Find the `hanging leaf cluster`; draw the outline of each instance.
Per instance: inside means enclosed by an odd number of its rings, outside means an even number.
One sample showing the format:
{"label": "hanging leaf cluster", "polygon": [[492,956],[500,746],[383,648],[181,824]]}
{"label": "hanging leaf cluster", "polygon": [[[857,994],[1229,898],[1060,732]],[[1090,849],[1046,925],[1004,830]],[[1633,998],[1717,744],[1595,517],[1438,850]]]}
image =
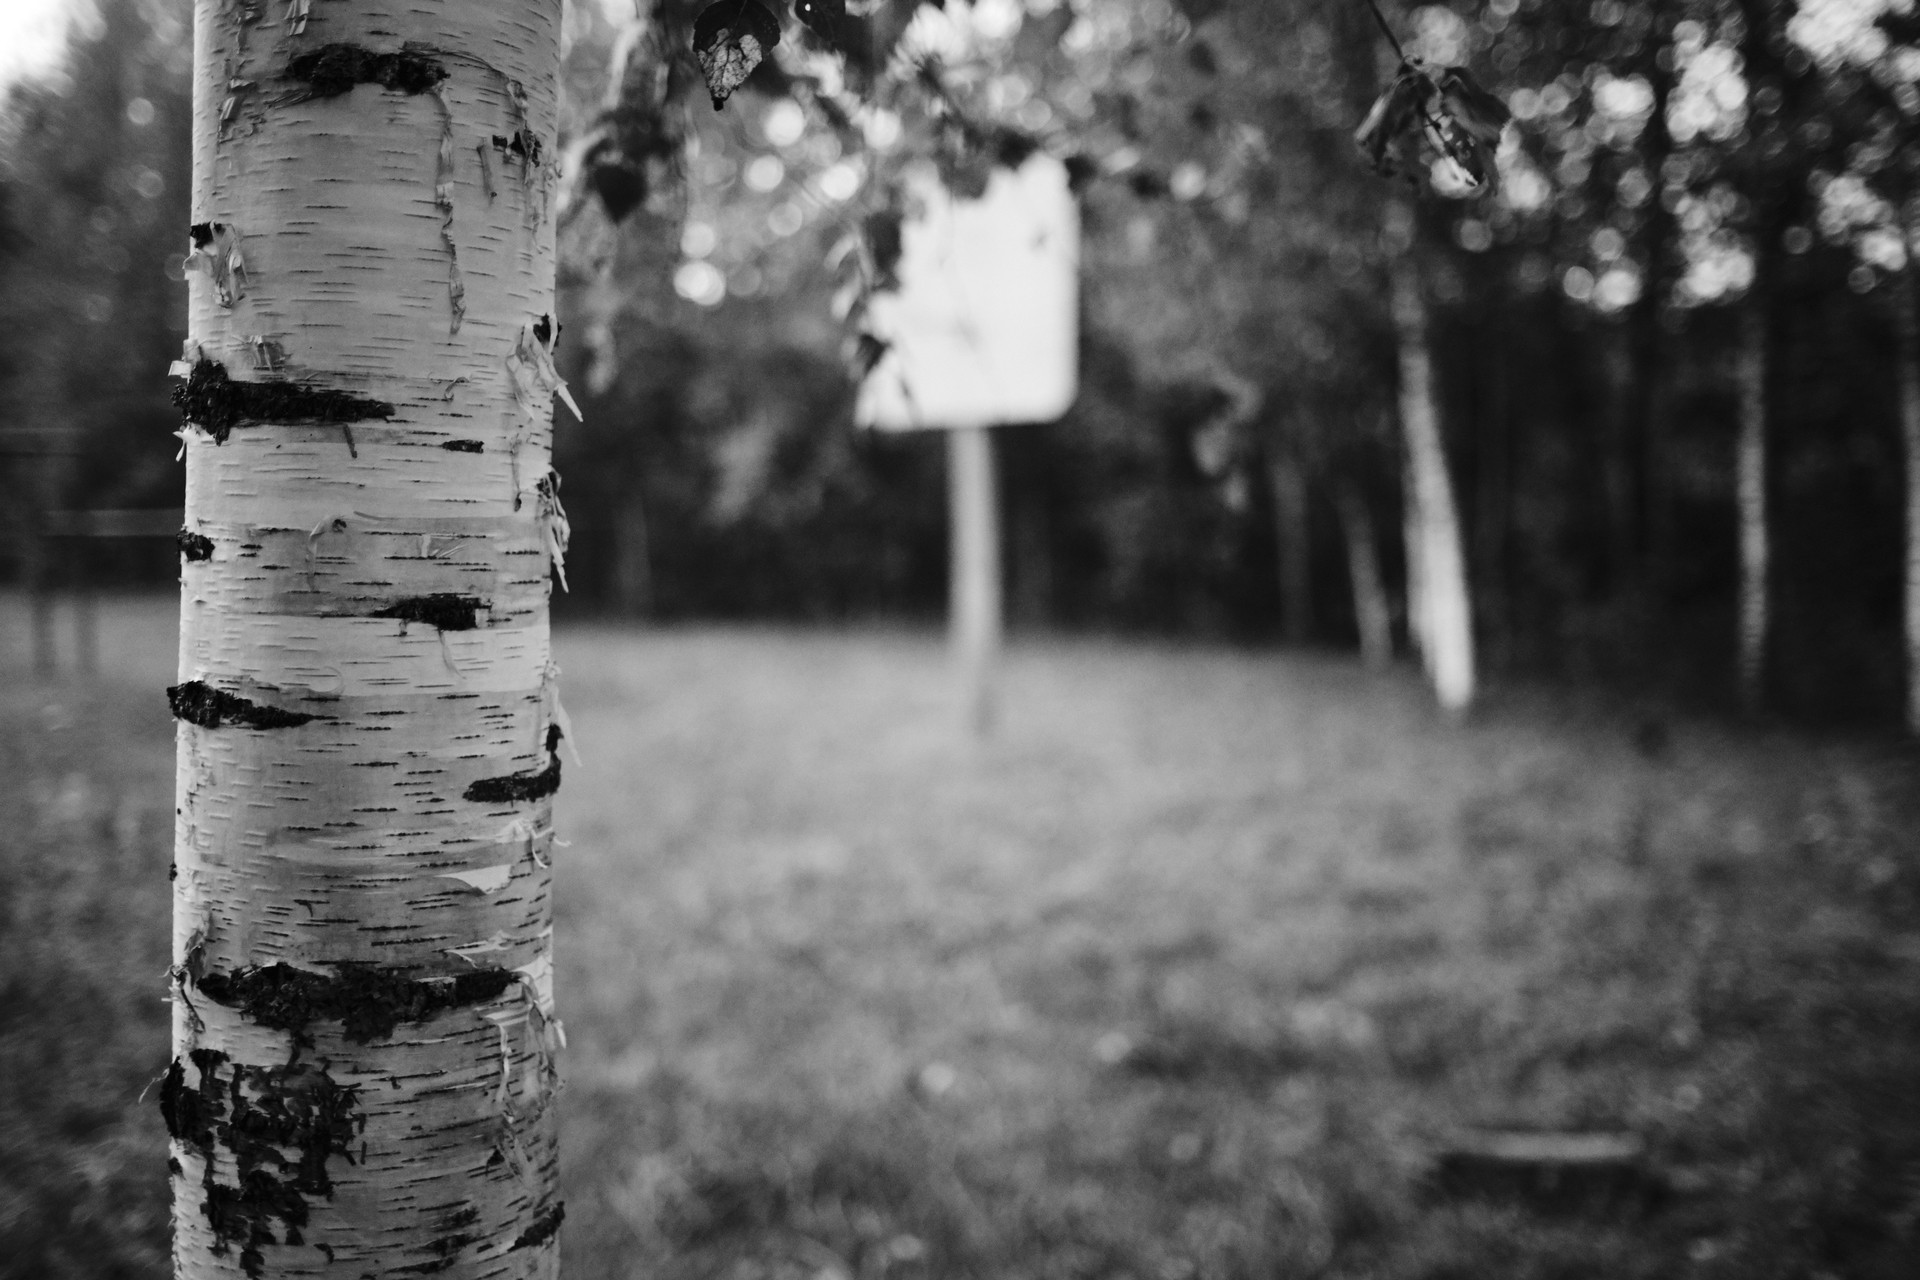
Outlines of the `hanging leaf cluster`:
{"label": "hanging leaf cluster", "polygon": [[1428,68],[1418,58],[1404,60],[1390,85],[1378,98],[1355,133],[1356,145],[1376,170],[1384,175],[1416,174],[1441,158],[1452,162],[1464,180],[1459,195],[1479,195],[1495,188],[1499,174],[1494,157],[1511,114],[1503,101],[1477,84],[1464,68]]}
{"label": "hanging leaf cluster", "polygon": [[[820,46],[841,56],[849,81],[859,87],[878,75],[916,13],[921,7],[944,8],[946,0],[869,0],[850,13],[847,0],[792,0],[792,13]],[[695,20],[692,43],[716,110],[766,62],[781,37],[780,18],[763,0],[713,0]]]}

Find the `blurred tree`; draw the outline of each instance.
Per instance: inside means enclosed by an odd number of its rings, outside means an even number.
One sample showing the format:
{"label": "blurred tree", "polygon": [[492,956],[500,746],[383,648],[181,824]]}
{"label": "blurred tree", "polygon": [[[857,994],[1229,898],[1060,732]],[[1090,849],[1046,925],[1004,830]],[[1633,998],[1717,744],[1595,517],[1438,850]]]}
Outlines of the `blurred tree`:
{"label": "blurred tree", "polygon": [[0,473],[10,497],[11,545],[22,555],[45,559],[39,515],[50,508],[178,505],[166,396],[154,384],[180,340],[173,293],[159,266],[176,246],[186,207],[188,158],[184,73],[189,54],[187,28],[175,5],[154,0],[103,0],[89,21],[76,21],[74,45],[62,66],[10,86],[0,114],[0,186],[6,193],[8,231],[0,237],[0,319],[14,337],[0,357],[0,382],[15,413],[0,428]]}
{"label": "blurred tree", "polygon": [[180,683],[168,692],[180,729],[174,933],[174,1058],[159,1092],[173,1147],[177,1276],[422,1274],[456,1268],[522,1278],[557,1274],[553,1092],[559,1029],[552,1017],[551,809],[565,727],[549,648],[546,599],[568,535],[549,462],[554,371],[552,156],[557,118],[560,0],[524,0],[446,10],[375,0],[260,5],[201,0],[196,13],[189,335],[178,372],[187,472]]}
{"label": "blurred tree", "polygon": [[[1887,1],[1848,8],[1829,3],[1804,4],[1790,21],[1789,32],[1798,46],[1816,60],[1822,85],[1818,116],[1801,122],[1803,137],[1826,143],[1810,177],[1820,205],[1813,219],[1828,238],[1845,246],[1858,259],[1853,278],[1856,284],[1871,284],[1882,271],[1890,277],[1887,292],[1895,333],[1894,357],[1904,464],[1903,626],[1906,727],[1920,735],[1920,296],[1916,256],[1920,251],[1920,143],[1914,136],[1920,101],[1911,68],[1920,53],[1920,15]],[[1809,231],[1789,231],[1810,243]]]}

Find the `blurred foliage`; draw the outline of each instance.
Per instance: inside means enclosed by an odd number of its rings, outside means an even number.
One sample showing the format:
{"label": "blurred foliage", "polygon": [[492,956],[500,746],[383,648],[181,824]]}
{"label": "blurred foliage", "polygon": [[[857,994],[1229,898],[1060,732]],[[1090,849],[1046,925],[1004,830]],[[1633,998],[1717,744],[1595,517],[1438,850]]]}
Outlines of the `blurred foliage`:
{"label": "blurred foliage", "polygon": [[[68,61],[48,75],[11,85],[0,114],[0,322],[9,338],[0,351],[5,417],[0,422],[0,473],[17,547],[22,524],[43,507],[114,507],[178,505],[179,470],[172,462],[177,415],[169,410],[163,378],[168,362],[178,356],[185,328],[183,291],[165,276],[168,261],[185,255],[190,161],[189,14],[176,0],[103,0],[79,18]],[[154,547],[138,563],[150,577],[167,571],[170,556]]]}
{"label": "blurred foliage", "polygon": [[[700,0],[577,0],[566,15],[561,356],[589,421],[560,428],[558,451],[581,541],[570,608],[657,616],[932,617],[944,599],[944,503],[938,441],[856,433],[848,374],[865,293],[885,284],[909,169],[932,162],[958,191],[1035,145],[1066,159],[1084,201],[1083,397],[1060,425],[1001,432],[1012,601],[1019,623],[1258,638],[1281,622],[1268,459],[1290,453],[1310,475],[1315,625],[1328,643],[1353,636],[1335,489],[1361,493],[1385,533],[1398,527],[1399,490],[1386,267],[1411,252],[1426,282],[1448,441],[1461,498],[1483,647],[1493,666],[1650,679],[1711,697],[1730,686],[1736,561],[1732,475],[1739,312],[1759,308],[1772,335],[1773,703],[1794,714],[1889,719],[1899,699],[1900,482],[1895,341],[1885,301],[1907,278],[1920,29],[1906,0],[1517,0],[1381,6],[1387,24],[1444,103],[1459,67],[1512,113],[1482,196],[1430,153],[1399,181],[1370,173],[1353,133],[1403,65],[1362,0],[874,0],[848,5],[770,6],[784,33],[720,111],[711,109],[693,38]],[[11,90],[0,127],[0,274],[15,341],[0,356],[17,421],[76,427],[86,448],[68,461],[3,455],[14,507],[162,505],[177,491],[161,373],[177,347],[180,301],[158,267],[186,245],[185,8],[174,0],[104,0],[61,71]],[[111,569],[127,577],[157,576],[165,554],[154,547]],[[1479,163],[1496,105],[1469,109]]]}

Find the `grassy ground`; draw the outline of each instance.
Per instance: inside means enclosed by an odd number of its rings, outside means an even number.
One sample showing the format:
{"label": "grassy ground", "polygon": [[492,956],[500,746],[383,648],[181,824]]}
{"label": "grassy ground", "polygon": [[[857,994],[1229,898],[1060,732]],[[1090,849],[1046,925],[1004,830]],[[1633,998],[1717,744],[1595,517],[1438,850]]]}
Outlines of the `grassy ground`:
{"label": "grassy ground", "polygon": [[[567,699],[587,761],[563,788],[559,983],[570,1040],[565,1140],[568,1280],[1119,1277],[1903,1277],[1920,1274],[1920,763],[1907,748],[1620,714],[1568,695],[1506,693],[1463,729],[1437,723],[1407,676],[1374,679],[1335,659],[1071,642],[1014,648],[1000,736],[977,748],[955,733],[936,642],[908,634],[576,630],[563,637]],[[162,990],[171,736],[158,690],[172,643],[162,606],[113,614],[103,683],[33,682],[14,664],[0,701],[6,890],[0,894],[0,1273],[38,1278],[165,1275],[160,1123],[134,1096],[165,1060]],[[1476,1124],[1628,1128],[1645,1136],[1663,1188],[1600,1206],[1435,1190],[1432,1155]],[[19,647],[0,615],[0,655]]]}

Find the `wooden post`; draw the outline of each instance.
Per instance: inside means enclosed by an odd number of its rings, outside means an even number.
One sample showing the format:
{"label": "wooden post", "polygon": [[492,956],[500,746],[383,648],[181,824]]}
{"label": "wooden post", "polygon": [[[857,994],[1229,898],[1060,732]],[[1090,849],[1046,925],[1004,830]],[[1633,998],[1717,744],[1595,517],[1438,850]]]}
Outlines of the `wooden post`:
{"label": "wooden post", "polygon": [[988,428],[976,426],[947,430],[950,513],[950,635],[960,682],[963,714],[975,733],[983,736],[991,731],[995,716],[994,667],[1002,636],[1000,543],[992,445]]}

